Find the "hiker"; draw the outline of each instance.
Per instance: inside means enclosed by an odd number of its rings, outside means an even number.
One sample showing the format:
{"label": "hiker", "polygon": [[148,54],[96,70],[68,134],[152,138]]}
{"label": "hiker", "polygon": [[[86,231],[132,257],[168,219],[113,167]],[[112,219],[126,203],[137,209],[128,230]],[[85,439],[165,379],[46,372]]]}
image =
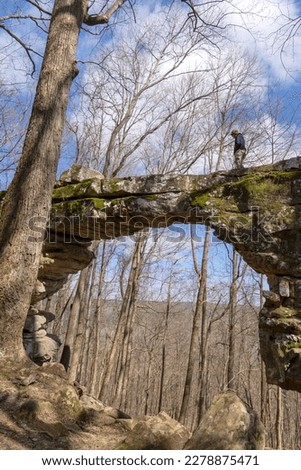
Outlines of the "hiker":
{"label": "hiker", "polygon": [[246,150],[244,138],[243,135],[237,130],[235,129],[231,131],[231,136],[235,139],[234,146],[234,156],[235,168],[239,169],[244,167],[243,166],[243,162],[246,156]]}

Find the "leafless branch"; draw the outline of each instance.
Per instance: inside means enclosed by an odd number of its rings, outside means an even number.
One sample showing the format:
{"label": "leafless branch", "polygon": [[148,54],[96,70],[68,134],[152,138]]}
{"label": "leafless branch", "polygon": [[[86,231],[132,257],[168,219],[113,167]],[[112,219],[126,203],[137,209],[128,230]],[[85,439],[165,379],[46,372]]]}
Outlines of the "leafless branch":
{"label": "leafless branch", "polygon": [[32,5],[37,8],[37,9],[43,13],[45,13],[47,15],[51,16],[51,12],[46,10],[39,5],[38,3],[33,0],[26,0],[26,2]]}
{"label": "leafless branch", "polygon": [[2,23],[0,23],[0,28],[4,30],[8,35],[21,45],[21,46],[25,52],[29,59],[32,65],[32,75],[35,73],[36,69],[35,63],[32,57],[32,54],[35,54],[41,57],[41,56],[38,52],[34,50],[29,46],[24,43],[24,42]]}
{"label": "leafless branch", "polygon": [[105,13],[99,14],[95,14],[90,15],[87,13],[84,18],[84,24],[88,25],[89,26],[93,26],[101,24],[106,24],[108,23],[111,16],[123,5],[126,0],[116,0],[111,7],[108,8]]}

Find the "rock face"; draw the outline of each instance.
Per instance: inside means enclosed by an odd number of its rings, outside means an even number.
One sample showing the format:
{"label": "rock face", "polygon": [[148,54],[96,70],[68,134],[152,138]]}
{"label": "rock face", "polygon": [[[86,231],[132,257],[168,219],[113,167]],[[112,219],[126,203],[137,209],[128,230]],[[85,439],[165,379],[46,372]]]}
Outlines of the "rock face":
{"label": "rock face", "polygon": [[31,308],[28,314],[23,331],[23,344],[28,355],[33,361],[39,365],[41,365],[47,362],[55,362],[59,348],[61,343],[58,337],[47,333],[47,327],[49,323],[53,321],[55,316],[52,313],[38,310],[34,308]]}
{"label": "rock face", "polygon": [[211,405],[203,418],[199,427],[194,433],[192,437],[185,445],[185,449],[190,450],[255,450],[264,449],[265,441],[264,428],[255,412],[246,404],[232,391],[227,391],[215,396]]}
{"label": "rock face", "polygon": [[[54,189],[52,211],[45,240],[38,282],[33,293],[32,303],[51,295],[61,287],[69,275],[87,266],[93,257],[91,250],[91,241],[130,235],[146,227],[169,227],[175,222],[204,224],[212,227],[217,237],[233,245],[251,267],[268,276],[270,290],[266,295],[266,302],[260,314],[259,324],[261,353],[266,365],[268,381],[286,389],[301,390],[301,157],[271,165],[198,176],[187,175],[116,178],[108,180],[102,179],[102,175],[93,175],[76,168],[65,174]],[[31,228],[35,234],[43,232],[37,222]]]}
{"label": "rock face", "polygon": [[79,183],[88,179],[94,178],[95,179],[100,179],[98,180],[104,179],[104,177],[101,173],[96,170],[91,169],[82,167],[80,164],[73,164],[70,168],[62,173],[60,177],[60,182],[65,183]]}

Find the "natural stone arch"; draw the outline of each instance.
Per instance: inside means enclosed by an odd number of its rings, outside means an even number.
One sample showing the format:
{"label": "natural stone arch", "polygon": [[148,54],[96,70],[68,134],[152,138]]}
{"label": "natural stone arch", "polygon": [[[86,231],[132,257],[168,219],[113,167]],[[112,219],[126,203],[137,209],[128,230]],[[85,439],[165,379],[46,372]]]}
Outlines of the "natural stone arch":
{"label": "natural stone arch", "polygon": [[[146,227],[161,227],[170,225],[174,222],[210,225],[215,231],[216,236],[227,243],[231,243],[249,265],[256,271],[267,275],[270,291],[265,293],[266,301],[260,313],[259,328],[261,354],[266,366],[268,382],[286,389],[301,391],[301,219],[300,215],[301,199],[301,157],[271,165],[199,176],[189,175],[134,177],[107,180],[95,174],[86,176],[85,172],[79,177],[77,167],[66,173],[54,190],[52,211],[45,240],[38,282],[32,298],[33,303],[54,293],[63,285],[69,275],[87,266],[93,257],[90,247],[92,241],[130,235]],[[29,237],[44,236],[37,220],[33,220]]]}

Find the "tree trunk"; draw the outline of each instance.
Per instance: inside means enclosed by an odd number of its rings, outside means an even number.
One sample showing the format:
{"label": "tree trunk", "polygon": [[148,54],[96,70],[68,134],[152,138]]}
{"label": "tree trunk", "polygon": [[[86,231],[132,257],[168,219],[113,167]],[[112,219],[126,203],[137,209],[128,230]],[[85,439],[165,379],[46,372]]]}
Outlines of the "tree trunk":
{"label": "tree trunk", "polygon": [[[266,377],[265,365],[262,359],[260,357],[260,375],[261,379],[260,384],[260,418],[264,426],[266,426],[267,420],[267,416],[268,394],[268,388],[267,384]],[[260,282],[259,286],[260,292],[260,300],[259,311],[261,311],[263,307],[264,301],[263,291],[264,289],[263,285],[264,279],[263,281],[263,276],[261,273],[260,278]]]}
{"label": "tree trunk", "polygon": [[230,289],[229,312],[229,328],[228,351],[228,356],[227,379],[227,388],[235,389],[234,378],[235,380],[235,325],[236,321],[237,301],[237,290],[238,292],[237,283],[237,274],[238,256],[237,252],[233,248],[232,274],[232,280]]}
{"label": "tree trunk", "polygon": [[171,295],[172,281],[173,271],[171,270],[169,281],[168,293],[167,298],[165,314],[165,321],[162,342],[162,357],[161,370],[159,388],[158,408],[157,412],[159,413],[164,408],[162,408],[164,389],[164,384],[166,365],[166,345],[168,325],[171,308]]}
{"label": "tree trunk", "polygon": [[197,424],[199,423],[206,411],[207,392],[208,364],[208,351],[209,333],[207,299],[207,288],[208,266],[208,258],[209,254],[211,230],[210,227],[206,227],[201,274],[201,281],[200,288],[202,301],[201,308],[201,331],[200,356],[199,379],[199,392],[197,416]]}
{"label": "tree trunk", "polygon": [[88,386],[91,395],[97,398],[99,394],[99,383],[101,379],[100,374],[100,367],[102,358],[100,353],[101,349],[100,339],[101,329],[103,326],[103,308],[104,310],[103,301],[103,287],[107,265],[106,258],[106,241],[103,242],[100,269],[99,280],[97,297],[97,301],[94,316],[95,314],[95,344],[93,345],[94,349],[93,353],[95,358],[92,365],[91,376],[91,381]]}
{"label": "tree trunk", "polygon": [[[71,307],[67,331],[62,355],[61,362],[64,366],[66,370],[70,380],[74,381],[75,380],[77,365],[77,359],[74,353],[76,339],[79,340],[78,335],[82,336],[82,331],[79,331],[79,326],[84,321],[81,317],[82,311],[82,304],[88,286],[90,275],[90,267],[87,267],[81,271],[75,296]],[[80,346],[78,344],[77,353]]]}
{"label": "tree trunk", "polygon": [[283,448],[282,437],[282,391],[280,387],[278,387],[277,390],[276,419],[275,428],[276,426],[276,440],[277,450],[281,450]]}
{"label": "tree trunk", "polygon": [[[54,4],[46,48],[29,124],[25,139],[22,155],[15,175],[6,195],[1,215],[0,228],[0,350],[2,356],[24,359],[25,355],[22,343],[22,331],[30,304],[32,292],[37,276],[43,240],[41,233],[45,229],[50,209],[53,186],[55,181],[69,92],[72,81],[76,74],[75,58],[79,33],[84,14],[85,0],[56,0]],[[40,228],[34,230],[35,226]]]}
{"label": "tree trunk", "polygon": [[90,284],[88,288],[89,295],[87,295],[87,304],[85,316],[84,334],[82,351],[81,354],[80,365],[79,382],[87,387],[87,383],[91,383],[92,377],[92,366],[90,363],[91,355],[93,354],[95,358],[95,363],[96,359],[94,351],[95,336],[92,342],[93,334],[96,322],[96,311],[94,303],[95,287],[95,283],[97,268],[97,263],[96,265],[98,250],[98,242],[94,242],[95,250],[95,258],[91,267]]}
{"label": "tree trunk", "polygon": [[136,316],[137,298],[139,289],[140,277],[143,266],[143,259],[148,237],[148,233],[144,231],[138,233],[132,261],[131,273],[128,282],[129,288],[125,297],[125,309],[128,310],[126,326],[123,335],[123,339],[120,345],[120,361],[119,372],[116,383],[116,390],[113,403],[113,406],[119,407],[122,403],[125,407],[125,399],[127,392],[132,359],[132,339]]}
{"label": "tree trunk", "polygon": [[131,309],[135,307],[135,301],[139,284],[139,276],[141,271],[143,250],[145,246],[144,242],[147,235],[143,232],[138,234],[138,238],[135,244],[131,262],[131,267],[128,281],[126,291],[123,298],[120,314],[109,356],[106,369],[102,375],[99,395],[99,399],[104,399],[106,389],[109,381],[111,385],[110,397],[114,399],[114,403],[117,403],[119,394],[116,396],[117,389],[120,389],[120,381],[123,381],[124,369],[128,355],[129,335],[131,326],[129,322],[131,318]]}
{"label": "tree trunk", "polygon": [[206,310],[203,305],[206,300],[206,293],[208,254],[210,243],[210,227],[206,227],[204,246],[202,258],[202,263],[201,270],[198,268],[193,245],[192,246],[194,261],[194,265],[198,278],[199,285],[198,286],[198,292],[194,314],[190,345],[188,362],[183,395],[180,412],[179,421],[183,423],[187,420],[188,414],[188,409],[189,401],[191,396],[194,370],[196,361],[198,360],[200,351],[202,347],[199,343],[200,328],[204,328],[206,321],[205,314],[206,316]]}

